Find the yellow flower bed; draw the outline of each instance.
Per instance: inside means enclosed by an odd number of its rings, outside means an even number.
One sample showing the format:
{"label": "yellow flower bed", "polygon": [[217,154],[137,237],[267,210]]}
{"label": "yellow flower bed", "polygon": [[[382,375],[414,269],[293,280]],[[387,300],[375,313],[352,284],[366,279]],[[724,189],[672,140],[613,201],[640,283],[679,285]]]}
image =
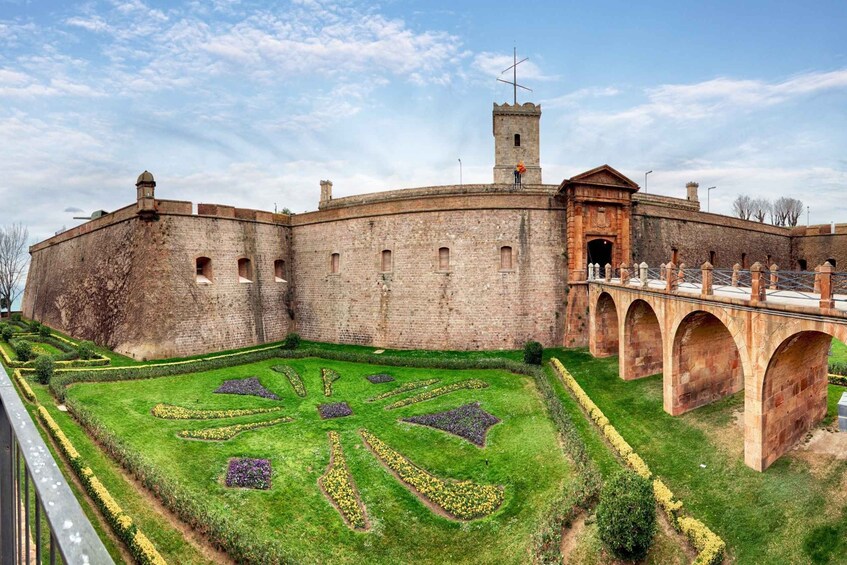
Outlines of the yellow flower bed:
{"label": "yellow flower bed", "polygon": [[281,411],[280,407],[268,408],[226,409],[215,410],[213,409],[195,409],[160,403],[155,406],[152,410],[153,416],[164,419],[214,419],[233,418],[242,416]]}
{"label": "yellow flower bed", "polygon": [[364,508],[357,494],[348,470],[341,445],[338,432],[330,431],[329,436],[331,451],[331,460],[326,472],[319,480],[319,484],[343,517],[346,523],[357,530],[367,530],[367,524]]}
{"label": "yellow flower bed", "polygon": [[717,565],[723,561],[726,546],[723,540],[715,534],[704,524],[698,520],[690,517],[680,517],[678,523],[680,531],[686,535],[695,547],[700,552],[692,565]]}
{"label": "yellow flower bed", "polygon": [[41,419],[47,427],[50,434],[54,439],[65,456],[74,466],[81,457],[75,448],[49,413],[43,406],[38,406],[38,412]]}
{"label": "yellow flower bed", "polygon": [[409,382],[399,387],[370,398],[365,401],[367,402],[372,402],[385,399],[394,396],[401,394],[437,383],[440,380],[436,378],[434,379],[429,379]]}
{"label": "yellow flower bed", "polygon": [[274,419],[265,421],[231,425],[211,428],[206,428],[195,430],[183,430],[178,433],[178,437],[186,439],[195,439],[215,441],[223,441],[228,440],[243,432],[293,421],[291,417],[281,417]]}
{"label": "yellow flower bed", "polygon": [[633,452],[626,457],[626,460],[630,467],[639,475],[648,480],[653,476],[647,465],[638,454]]}
{"label": "yellow flower bed", "polygon": [[18,385],[26,399],[32,402],[36,402],[36,398],[34,393],[26,380],[19,369],[15,369],[13,372],[13,378]]}
{"label": "yellow flower bed", "polygon": [[672,525],[678,529],[678,514],[684,504],[681,501],[675,500],[672,491],[658,478],[653,481],[654,493],[656,499],[660,506],[664,511]]}
{"label": "yellow flower bed", "polygon": [[330,397],[332,394],[332,383],[340,378],[340,374],[332,369],[322,368],[321,371],[321,376],[323,384],[325,396]]}
{"label": "yellow flower bed", "polygon": [[407,398],[399,400],[385,407],[386,410],[395,409],[424,401],[446,394],[459,390],[469,389],[483,389],[489,386],[487,382],[476,379],[470,379],[461,381],[448,385],[425,391]]}
{"label": "yellow flower bed", "polygon": [[628,457],[633,451],[632,447],[630,446],[613,426],[610,424],[604,427],[603,430],[604,435],[622,458]]}
{"label": "yellow flower bed", "polygon": [[464,520],[471,520],[487,516],[495,512],[504,501],[504,492],[502,487],[493,485],[481,485],[471,481],[449,482],[433,475],[418,467],[365,429],[360,431],[365,442],[388,468],[395,472],[399,478],[416,492],[451,516]]}

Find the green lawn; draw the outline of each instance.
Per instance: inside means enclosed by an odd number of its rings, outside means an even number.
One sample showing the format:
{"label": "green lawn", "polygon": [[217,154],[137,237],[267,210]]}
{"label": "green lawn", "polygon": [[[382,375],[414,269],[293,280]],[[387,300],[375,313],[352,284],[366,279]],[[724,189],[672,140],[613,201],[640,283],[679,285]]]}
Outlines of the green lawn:
{"label": "green lawn", "polygon": [[[558,445],[556,434],[530,378],[499,371],[455,371],[374,366],[315,359],[275,360],[202,373],[137,381],[75,385],[69,389],[68,398],[81,403],[129,446],[210,506],[241,521],[258,539],[273,540],[297,562],[394,563],[412,560],[423,563],[472,562],[526,563],[534,532],[572,479],[571,470]],[[387,471],[363,445],[357,432],[364,427],[423,468],[443,478],[463,479],[505,486],[505,502],[493,516],[469,522],[458,522],[436,515]],[[264,385],[282,398],[283,413],[294,418],[293,422],[242,434],[226,442],[187,441],[175,437],[179,430],[214,426],[218,422],[157,420],[150,414],[152,407],[162,401],[193,408],[238,408],[280,405],[276,402],[255,397],[212,394],[223,380],[258,376]],[[367,534],[348,529],[316,484],[329,462],[327,431],[339,431],[344,453],[373,527]],[[398,423],[399,418],[449,409],[471,401],[480,401],[483,408],[503,420],[489,431],[487,447],[481,449],[457,437],[429,428]],[[437,386],[472,378],[487,381],[489,389],[463,390],[390,412],[381,408],[390,402],[364,403],[364,399],[410,380],[441,378]],[[269,458],[273,465],[272,487],[268,492],[226,489],[222,480],[229,458],[240,456]],[[325,402],[320,377],[321,366],[340,372],[331,401],[348,401],[355,415],[346,418],[320,421],[315,406]],[[303,377],[309,395],[297,398],[284,375],[269,370],[281,362],[295,367]],[[384,371],[397,377],[397,383],[370,384],[363,376]],[[225,423],[270,419],[254,416],[230,420]]]}
{"label": "green lawn", "polygon": [[831,354],[829,358],[831,362],[847,362],[847,345],[846,345],[837,339],[833,339],[832,344]]}
{"label": "green lawn", "polygon": [[[784,456],[762,474],[745,466],[743,459],[743,432],[735,422],[734,413],[743,407],[743,392],[679,417],[667,415],[662,409],[662,383],[660,375],[628,382],[618,379],[618,358],[594,359],[584,349],[563,352],[560,358],[586,392],[603,411],[623,436],[685,504],[685,508],[726,540],[730,555],[740,563],[835,563],[847,550],[847,515],[841,511],[845,503],[847,460],[793,451]],[[844,387],[830,386],[827,424]]]}

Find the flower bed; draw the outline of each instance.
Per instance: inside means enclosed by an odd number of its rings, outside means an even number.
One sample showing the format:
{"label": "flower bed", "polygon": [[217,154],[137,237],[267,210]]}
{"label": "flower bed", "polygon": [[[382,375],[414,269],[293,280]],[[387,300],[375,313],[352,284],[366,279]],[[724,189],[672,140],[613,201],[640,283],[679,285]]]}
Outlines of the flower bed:
{"label": "flower bed", "polygon": [[271,420],[209,428],[205,428],[196,430],[183,430],[178,433],[178,437],[185,439],[194,439],[214,441],[225,441],[230,439],[243,432],[271,426],[281,423],[285,423],[293,421],[291,417],[279,417]]}
{"label": "flower bed", "polygon": [[265,490],[269,489],[271,485],[271,465],[269,459],[238,458],[234,458],[229,461],[225,483],[227,487],[232,487],[247,488]]}
{"label": "flower bed", "polygon": [[463,520],[471,520],[488,516],[496,511],[504,501],[504,491],[502,487],[493,485],[482,485],[469,481],[447,481],[431,474],[417,466],[365,429],[360,431],[365,442],[385,466],[395,473],[402,482],[412,488],[414,492],[442,510],[451,517]]}
{"label": "flower bed", "polygon": [[274,393],[270,391],[261,384],[257,377],[248,377],[250,378],[229,380],[224,381],[214,392],[220,394],[231,394],[256,396],[273,400],[281,399]]}
{"label": "flower bed", "polygon": [[470,379],[461,381],[448,385],[425,391],[407,398],[399,400],[385,407],[386,410],[394,409],[429,400],[434,398],[460,390],[484,389],[489,386],[487,382],[476,379]]}
{"label": "flower bed", "polygon": [[318,479],[319,484],[323,491],[342,516],[348,526],[358,530],[365,530],[369,528],[364,507],[359,497],[346,464],[338,433],[334,431],[328,432],[331,450],[330,462],[324,475]]}
{"label": "flower bed", "polygon": [[463,438],[479,446],[484,447],[488,430],[494,425],[500,422],[500,420],[480,407],[480,403],[476,402],[463,405],[454,409],[442,412],[405,418],[402,421],[434,428]]}
{"label": "flower bed", "polygon": [[331,419],[349,416],[353,414],[352,410],[346,402],[340,402],[338,403],[321,404],[317,407],[321,419]]}
{"label": "flower bed", "polygon": [[283,408],[258,408],[236,409],[195,409],[160,403],[155,406],[152,410],[153,416],[164,419],[211,419],[234,418],[242,416],[281,411]]}
{"label": "flower bed", "polygon": [[332,383],[340,378],[340,374],[331,369],[323,368],[321,370],[321,376],[323,384],[324,391],[324,395],[328,397],[332,395]]}
{"label": "flower bed", "polygon": [[388,398],[421,388],[429,386],[438,382],[440,380],[436,378],[434,379],[429,379],[409,382],[389,391],[380,394],[374,397],[367,399],[366,402],[372,402]]}
{"label": "flower bed", "polygon": [[395,378],[389,374],[385,373],[379,373],[377,374],[369,375],[365,377],[367,380],[373,384],[377,384],[396,381]]}
{"label": "flower bed", "polygon": [[296,394],[301,397],[305,397],[307,393],[301,377],[297,371],[291,367],[286,365],[279,365],[272,367],[272,370],[284,374],[288,379]]}

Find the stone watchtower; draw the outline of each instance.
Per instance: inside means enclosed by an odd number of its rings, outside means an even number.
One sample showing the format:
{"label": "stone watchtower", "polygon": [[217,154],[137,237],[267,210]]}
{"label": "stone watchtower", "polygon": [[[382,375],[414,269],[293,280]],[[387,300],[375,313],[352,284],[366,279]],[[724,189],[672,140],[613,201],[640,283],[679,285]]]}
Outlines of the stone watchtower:
{"label": "stone watchtower", "polygon": [[520,161],[527,168],[522,178],[522,185],[536,185],[542,183],[540,161],[540,128],[541,106],[528,103],[511,105],[507,103],[500,105],[494,103],[493,112],[493,133],[495,140],[494,184],[514,184],[514,171]]}
{"label": "stone watchtower", "polygon": [[157,207],[155,199],[155,191],[156,183],[153,176],[150,172],[146,170],[138,176],[136,185],[137,191],[137,207],[136,211],[138,215],[148,217],[155,216],[157,212]]}

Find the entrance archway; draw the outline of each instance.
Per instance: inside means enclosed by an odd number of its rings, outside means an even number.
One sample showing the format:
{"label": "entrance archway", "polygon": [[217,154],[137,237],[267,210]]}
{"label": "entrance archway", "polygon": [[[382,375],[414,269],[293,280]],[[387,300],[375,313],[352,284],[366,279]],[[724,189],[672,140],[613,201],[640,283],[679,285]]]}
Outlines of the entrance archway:
{"label": "entrance archway", "polygon": [[643,300],[638,299],[632,302],[625,317],[624,338],[624,343],[621,349],[620,370],[619,375],[625,380],[632,380],[663,372],[663,343],[660,325],[657,317],[652,307]]}
{"label": "entrance archway", "polygon": [[612,264],[613,250],[613,242],[602,238],[589,241],[587,245],[587,265],[599,264],[601,267],[601,276],[604,276],[604,269],[606,264]]}

